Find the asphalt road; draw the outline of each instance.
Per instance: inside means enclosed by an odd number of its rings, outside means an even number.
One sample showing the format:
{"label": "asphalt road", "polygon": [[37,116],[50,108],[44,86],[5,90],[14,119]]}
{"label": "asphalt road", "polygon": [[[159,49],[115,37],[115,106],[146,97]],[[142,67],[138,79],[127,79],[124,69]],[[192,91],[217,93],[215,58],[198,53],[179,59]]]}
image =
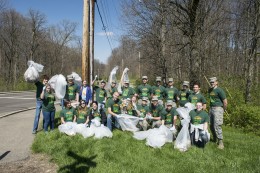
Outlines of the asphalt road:
{"label": "asphalt road", "polygon": [[36,103],[35,92],[14,92],[10,93],[0,93],[0,116],[6,114],[10,112],[26,109],[37,106],[36,105]]}

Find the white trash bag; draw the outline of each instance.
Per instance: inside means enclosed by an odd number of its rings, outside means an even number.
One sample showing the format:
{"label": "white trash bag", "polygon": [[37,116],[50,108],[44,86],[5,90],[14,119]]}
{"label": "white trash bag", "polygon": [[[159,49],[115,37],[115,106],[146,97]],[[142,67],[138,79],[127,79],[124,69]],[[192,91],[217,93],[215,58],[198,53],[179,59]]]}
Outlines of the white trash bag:
{"label": "white trash bag", "polygon": [[87,126],[86,128],[86,124],[76,124],[74,128],[75,133],[82,134],[85,129],[86,131]]}
{"label": "white trash bag", "polygon": [[57,75],[56,75],[51,78],[48,82],[55,91],[55,94],[58,99],[63,99],[65,95],[66,91],[66,84],[67,86],[66,78],[61,74]]}
{"label": "white trash bag", "polygon": [[74,83],[75,83],[79,86],[83,85],[82,84],[82,79],[76,72],[72,72],[72,74],[70,75],[72,75],[74,79]]}
{"label": "white trash bag", "polygon": [[78,124],[74,122],[67,122],[67,123],[59,125],[58,128],[61,133],[64,133],[70,136],[74,136],[76,134],[75,130],[75,126]]}
{"label": "white trash bag", "polygon": [[36,82],[39,78],[39,73],[42,72],[42,71],[44,67],[43,65],[36,63],[33,61],[29,61],[27,62],[28,68],[25,72],[24,74],[24,78],[26,82]]}
{"label": "white trash bag", "polygon": [[113,136],[111,131],[110,130],[110,129],[103,125],[100,126],[95,128],[95,134],[94,138],[99,139],[101,139],[105,137],[112,138],[112,136]]}
{"label": "white trash bag", "polygon": [[140,130],[135,126],[137,125],[139,121],[139,117],[137,117],[125,114],[121,114],[117,116],[117,120],[123,131],[130,131],[135,132]]}
{"label": "white trash bag", "polygon": [[85,130],[81,132],[83,133],[81,133],[84,138],[87,138],[93,136],[95,133],[93,128],[91,127],[86,127],[88,128],[84,129]]}
{"label": "white trash bag", "polygon": [[138,140],[143,140],[147,138],[149,136],[150,132],[151,129],[147,131],[140,131],[134,132],[134,136],[133,137]]}

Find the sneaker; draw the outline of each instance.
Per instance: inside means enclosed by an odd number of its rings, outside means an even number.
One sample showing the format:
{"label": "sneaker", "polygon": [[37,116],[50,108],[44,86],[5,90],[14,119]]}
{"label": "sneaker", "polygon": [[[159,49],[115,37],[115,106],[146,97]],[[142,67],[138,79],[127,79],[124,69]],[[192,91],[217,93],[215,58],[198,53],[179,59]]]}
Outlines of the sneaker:
{"label": "sneaker", "polygon": [[34,129],[32,132],[32,134],[36,134],[37,133]]}

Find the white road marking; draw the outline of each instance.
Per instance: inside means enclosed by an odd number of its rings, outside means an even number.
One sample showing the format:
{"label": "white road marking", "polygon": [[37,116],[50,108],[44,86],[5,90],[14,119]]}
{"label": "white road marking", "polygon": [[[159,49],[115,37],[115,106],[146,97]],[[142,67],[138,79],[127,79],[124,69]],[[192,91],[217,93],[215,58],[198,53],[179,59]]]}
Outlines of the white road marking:
{"label": "white road marking", "polygon": [[0,98],[15,99],[23,99],[28,100],[37,99],[35,98],[26,98],[12,97],[1,97],[0,95]]}

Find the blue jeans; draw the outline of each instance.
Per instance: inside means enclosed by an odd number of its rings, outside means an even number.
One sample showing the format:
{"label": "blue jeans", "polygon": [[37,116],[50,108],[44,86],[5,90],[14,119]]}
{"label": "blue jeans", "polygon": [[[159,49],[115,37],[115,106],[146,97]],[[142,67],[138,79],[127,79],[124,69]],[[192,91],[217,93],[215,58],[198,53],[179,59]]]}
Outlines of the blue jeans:
{"label": "blue jeans", "polygon": [[54,130],[54,125],[55,111],[49,111],[51,112],[43,111],[44,123],[44,131],[46,132],[48,131],[48,127],[50,124],[50,130]]}
{"label": "blue jeans", "polygon": [[112,124],[114,121],[114,125],[116,128],[120,128],[120,126],[117,120],[117,117],[110,115],[112,114],[107,114],[107,126],[112,132]]}
{"label": "blue jeans", "polygon": [[36,110],[34,122],[33,127],[33,131],[37,131],[38,127],[39,119],[40,119],[40,115],[42,107],[42,100],[41,99],[37,99],[36,102]]}

